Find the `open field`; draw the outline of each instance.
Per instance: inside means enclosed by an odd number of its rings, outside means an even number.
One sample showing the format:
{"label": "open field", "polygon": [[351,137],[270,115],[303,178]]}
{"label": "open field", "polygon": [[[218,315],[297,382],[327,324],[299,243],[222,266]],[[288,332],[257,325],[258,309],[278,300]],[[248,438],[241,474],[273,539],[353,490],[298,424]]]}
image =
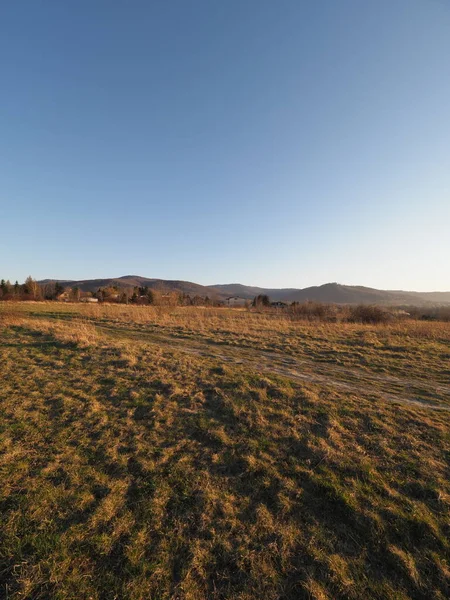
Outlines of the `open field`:
{"label": "open field", "polygon": [[254,599],[370,600],[447,599],[450,594],[450,323],[405,321],[380,326],[294,322],[282,314],[221,309],[139,307],[45,303],[4,304],[0,306],[0,512],[0,598],[19,599],[165,600]]}

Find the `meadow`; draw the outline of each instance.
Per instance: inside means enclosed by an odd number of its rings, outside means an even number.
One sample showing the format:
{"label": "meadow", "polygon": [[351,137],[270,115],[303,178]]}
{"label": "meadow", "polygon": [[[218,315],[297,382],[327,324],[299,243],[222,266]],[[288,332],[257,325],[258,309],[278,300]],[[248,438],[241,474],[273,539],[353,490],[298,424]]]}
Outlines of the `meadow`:
{"label": "meadow", "polygon": [[281,311],[257,311],[211,308],[4,302],[0,309],[0,598],[41,600],[258,600],[362,600],[445,600],[450,594],[450,323],[407,320],[377,325],[296,321]]}

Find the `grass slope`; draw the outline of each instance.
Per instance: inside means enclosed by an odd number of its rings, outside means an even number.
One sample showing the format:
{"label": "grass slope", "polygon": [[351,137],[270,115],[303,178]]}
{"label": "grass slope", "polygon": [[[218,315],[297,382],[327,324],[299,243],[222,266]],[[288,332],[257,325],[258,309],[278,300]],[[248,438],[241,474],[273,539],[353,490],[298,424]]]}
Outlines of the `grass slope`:
{"label": "grass slope", "polygon": [[[224,363],[217,354],[191,355],[175,343],[179,337],[189,345],[201,339],[214,347],[229,346],[239,353],[239,341],[250,350],[265,339],[272,352],[298,354],[316,349],[313,359],[328,365],[330,349],[348,351],[342,362],[355,368],[364,350],[389,372],[404,373],[398,356],[383,353],[384,339],[401,346],[417,377],[444,380],[442,355],[448,357],[450,332],[432,323],[426,327],[324,329],[230,311],[158,311],[113,307],[34,305],[18,315],[3,313],[0,328],[1,404],[0,445],[0,564],[1,596],[11,599],[235,599],[442,599],[449,597],[450,426],[447,412],[384,402],[371,385],[354,393],[258,371],[246,364]],[[143,333],[157,330],[174,344],[150,343]],[[116,328],[116,338],[97,326],[106,323]],[[126,326],[139,334],[132,338],[120,335]],[[356,349],[345,341],[363,341]]]}

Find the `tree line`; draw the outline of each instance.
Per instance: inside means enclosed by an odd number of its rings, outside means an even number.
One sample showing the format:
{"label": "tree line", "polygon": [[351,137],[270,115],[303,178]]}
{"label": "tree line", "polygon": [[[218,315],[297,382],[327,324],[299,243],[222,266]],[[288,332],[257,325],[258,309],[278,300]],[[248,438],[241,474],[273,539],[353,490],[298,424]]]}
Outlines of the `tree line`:
{"label": "tree line", "polygon": [[9,280],[1,279],[0,282],[0,300],[52,300],[57,299],[60,294],[64,292],[64,288],[57,282],[53,282],[44,284],[40,284],[29,275],[23,284],[19,284],[17,279],[13,285]]}
{"label": "tree line", "polygon": [[160,289],[156,290],[147,287],[149,286],[124,288],[117,286],[100,287],[94,292],[80,290],[78,286],[64,287],[57,281],[53,282],[39,283],[29,275],[22,285],[16,281],[13,285],[9,280],[1,279],[0,284],[0,301],[35,301],[54,300],[74,302],[92,300],[100,302],[107,302],[143,305],[214,306],[220,304],[216,299],[196,295],[192,296],[188,294]]}

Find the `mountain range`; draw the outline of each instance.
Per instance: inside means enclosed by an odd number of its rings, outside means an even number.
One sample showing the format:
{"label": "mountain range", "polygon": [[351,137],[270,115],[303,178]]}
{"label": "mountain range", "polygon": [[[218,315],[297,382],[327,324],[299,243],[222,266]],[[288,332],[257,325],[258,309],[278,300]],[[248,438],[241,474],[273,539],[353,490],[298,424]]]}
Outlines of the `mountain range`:
{"label": "mountain range", "polygon": [[436,304],[450,304],[450,292],[417,292],[397,290],[382,290],[360,286],[352,286],[332,283],[300,289],[296,288],[265,288],[235,284],[220,284],[207,286],[185,281],[147,278],[139,276],[128,275],[117,278],[112,278],[85,280],[56,280],[48,279],[38,282],[42,284],[58,281],[64,288],[77,286],[81,291],[96,291],[102,287],[115,286],[126,288],[138,286],[167,291],[175,291],[191,295],[207,296],[221,300],[234,296],[250,300],[260,294],[267,294],[272,301],[301,302],[310,300],[330,303],[351,304],[425,305]]}

